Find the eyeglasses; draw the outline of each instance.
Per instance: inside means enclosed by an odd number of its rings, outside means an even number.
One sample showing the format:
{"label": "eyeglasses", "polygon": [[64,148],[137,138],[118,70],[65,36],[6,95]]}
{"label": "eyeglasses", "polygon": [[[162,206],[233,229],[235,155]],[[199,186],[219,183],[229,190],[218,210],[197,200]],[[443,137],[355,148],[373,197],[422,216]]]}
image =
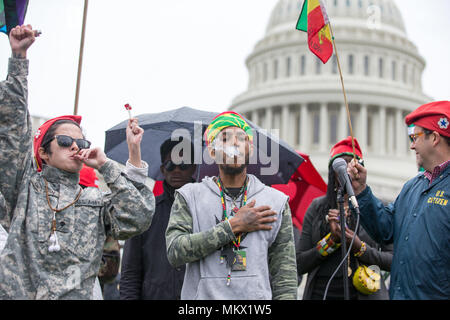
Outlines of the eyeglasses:
{"label": "eyeglasses", "polygon": [[423,135],[426,133],[423,131],[413,134],[410,134],[409,136],[411,143],[413,142],[415,143],[418,137]]}
{"label": "eyeglasses", "polygon": [[55,136],[41,146],[44,146],[51,142],[54,139],[56,139],[59,146],[62,147],[67,148],[71,146],[72,146],[73,142],[75,141],[79,149],[89,149],[91,144],[92,143],[85,139],[75,139],[69,136],[65,135],[55,135]]}
{"label": "eyeglasses", "polygon": [[187,164],[182,162],[181,164],[176,164],[171,160],[167,160],[167,161],[163,163],[164,168],[169,172],[174,170],[177,166],[183,171],[187,170],[192,167],[192,164]]}

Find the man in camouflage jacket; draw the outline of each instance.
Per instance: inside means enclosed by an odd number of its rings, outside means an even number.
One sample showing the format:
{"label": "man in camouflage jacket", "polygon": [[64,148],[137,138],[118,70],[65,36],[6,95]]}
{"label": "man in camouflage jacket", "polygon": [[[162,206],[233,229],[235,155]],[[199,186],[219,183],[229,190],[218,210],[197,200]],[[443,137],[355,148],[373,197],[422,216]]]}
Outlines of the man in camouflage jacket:
{"label": "man in camouflage jacket", "polygon": [[276,190],[265,185],[255,176],[247,173],[247,163],[253,147],[251,141],[252,133],[244,119],[238,114],[226,112],[213,119],[205,134],[210,154],[219,166],[219,177],[205,177],[201,183],[190,183],[177,190],[166,234],[168,260],[175,267],[187,264],[181,299],[232,300],[236,299],[259,300],[297,299],[297,273],[291,214],[288,203],[288,197]]}
{"label": "man in camouflage jacket", "polygon": [[[25,52],[35,39],[30,26],[18,26],[10,32],[10,42],[13,54],[9,61],[8,79],[0,84],[0,223],[9,234],[4,250],[0,253],[0,299],[91,299],[94,281],[99,269],[105,238],[110,235],[117,239],[125,239],[145,231],[150,225],[154,209],[154,197],[151,191],[143,182],[144,171],[148,169],[127,165],[124,173],[116,162],[108,159],[99,148],[81,150],[78,160],[99,170],[112,193],[106,199],[97,188],[88,188],[82,191],[78,200],[72,205],[56,214],[56,232],[61,250],[54,252],[49,251],[49,240],[52,230],[52,221],[54,214],[50,207],[61,209],[73,202],[80,189],[78,172],[73,173],[48,165],[44,165],[41,172],[37,172],[33,166],[32,138],[30,117],[27,107],[27,84],[28,62]],[[138,148],[143,131],[141,128],[139,134],[129,139],[134,143],[133,150]],[[55,138],[51,143],[58,148]],[[45,180],[49,184],[46,191]],[[130,135],[127,131],[127,142]],[[134,174],[133,180],[129,177]]]}

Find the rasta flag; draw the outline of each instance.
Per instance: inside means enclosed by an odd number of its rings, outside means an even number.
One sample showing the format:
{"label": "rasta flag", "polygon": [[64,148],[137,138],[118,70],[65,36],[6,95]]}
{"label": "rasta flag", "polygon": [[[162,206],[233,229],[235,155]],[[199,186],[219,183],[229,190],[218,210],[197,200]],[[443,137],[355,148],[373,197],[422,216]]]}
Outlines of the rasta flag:
{"label": "rasta flag", "polygon": [[24,20],[26,13],[29,0],[0,0],[0,32],[4,33],[9,34],[10,30],[18,25],[22,25],[24,22]]}
{"label": "rasta flag", "polygon": [[308,36],[308,44],[310,49],[323,63],[327,62],[333,53],[333,49],[329,21],[323,2],[320,0],[304,0],[303,6],[297,24],[296,29],[307,32]]}

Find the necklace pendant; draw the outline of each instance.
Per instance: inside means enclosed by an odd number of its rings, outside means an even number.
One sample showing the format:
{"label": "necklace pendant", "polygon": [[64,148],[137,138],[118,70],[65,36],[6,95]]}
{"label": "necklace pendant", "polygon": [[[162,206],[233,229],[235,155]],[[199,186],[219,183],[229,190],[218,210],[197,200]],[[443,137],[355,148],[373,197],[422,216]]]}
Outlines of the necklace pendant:
{"label": "necklace pendant", "polygon": [[237,213],[239,209],[236,207],[235,207],[231,210],[235,213]]}
{"label": "necklace pendant", "polygon": [[348,277],[351,277],[352,273],[352,270],[349,265],[348,270]]}
{"label": "necklace pendant", "polygon": [[51,252],[56,252],[60,251],[60,245],[59,245],[57,236],[55,232],[52,232],[52,233],[49,239],[50,243],[49,248],[48,246],[48,250],[51,254]]}

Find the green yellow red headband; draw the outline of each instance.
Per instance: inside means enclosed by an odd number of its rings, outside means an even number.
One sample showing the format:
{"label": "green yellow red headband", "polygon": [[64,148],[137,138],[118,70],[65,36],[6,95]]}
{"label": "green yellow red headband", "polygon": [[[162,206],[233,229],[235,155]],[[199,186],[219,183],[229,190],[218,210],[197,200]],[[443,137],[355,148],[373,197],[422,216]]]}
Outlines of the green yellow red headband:
{"label": "green yellow red headband", "polygon": [[220,132],[224,129],[230,127],[236,127],[240,128],[245,131],[248,137],[251,144],[253,140],[253,133],[251,128],[242,116],[235,112],[229,111],[225,112],[221,113],[215,117],[207,128],[205,132],[205,139],[207,145],[211,144]]}

